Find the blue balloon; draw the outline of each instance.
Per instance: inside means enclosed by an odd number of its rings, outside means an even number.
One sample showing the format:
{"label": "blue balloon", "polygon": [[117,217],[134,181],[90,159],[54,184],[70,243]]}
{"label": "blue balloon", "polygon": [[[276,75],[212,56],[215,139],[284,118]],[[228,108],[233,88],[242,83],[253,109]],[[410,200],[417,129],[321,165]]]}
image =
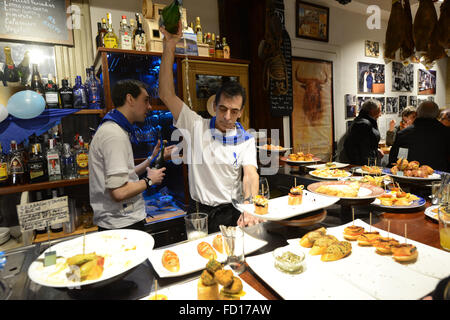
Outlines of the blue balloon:
{"label": "blue balloon", "polygon": [[30,90],[27,90],[18,92],[11,96],[7,104],[8,113],[20,119],[30,119],[35,117],[39,115],[44,111],[46,103],[43,97],[39,94],[34,91]]}

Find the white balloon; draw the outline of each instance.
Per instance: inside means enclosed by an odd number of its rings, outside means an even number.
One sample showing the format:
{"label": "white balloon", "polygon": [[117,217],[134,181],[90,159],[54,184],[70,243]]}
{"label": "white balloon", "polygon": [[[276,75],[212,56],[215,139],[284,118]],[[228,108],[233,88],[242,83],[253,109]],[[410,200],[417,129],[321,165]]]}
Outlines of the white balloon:
{"label": "white balloon", "polygon": [[0,122],[1,122],[7,118],[9,114],[7,108],[4,106],[0,104]]}

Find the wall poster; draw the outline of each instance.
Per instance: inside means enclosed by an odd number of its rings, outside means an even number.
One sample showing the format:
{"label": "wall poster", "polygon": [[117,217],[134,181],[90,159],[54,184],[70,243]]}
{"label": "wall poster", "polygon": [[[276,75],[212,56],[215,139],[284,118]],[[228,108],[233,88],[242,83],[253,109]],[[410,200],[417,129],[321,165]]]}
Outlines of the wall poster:
{"label": "wall poster", "polygon": [[333,65],[331,61],[293,57],[292,59],[293,81],[293,101],[294,108],[291,117],[291,130],[293,152],[311,152],[316,156],[324,160],[330,159],[333,150],[334,132],[333,103]]}

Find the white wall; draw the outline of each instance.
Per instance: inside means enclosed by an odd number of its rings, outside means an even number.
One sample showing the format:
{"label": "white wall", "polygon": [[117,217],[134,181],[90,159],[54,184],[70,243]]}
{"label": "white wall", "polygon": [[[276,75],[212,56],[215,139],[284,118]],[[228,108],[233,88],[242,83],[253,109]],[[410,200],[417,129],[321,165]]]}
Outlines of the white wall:
{"label": "white wall", "polygon": [[[383,46],[387,25],[387,20],[389,16],[386,11],[382,12],[381,29],[377,30],[369,30],[365,22],[370,15],[365,13],[366,6],[359,4],[353,6],[351,11],[345,6],[340,5],[334,0],[318,0],[314,2],[330,8],[329,42],[327,43],[296,38],[295,33],[295,0],[285,0],[285,24],[291,38],[293,57],[304,57],[328,60],[333,62],[333,70],[334,80],[333,85],[335,138],[337,142],[345,132],[346,126],[344,98],[345,94],[359,95],[357,91],[357,62],[368,62],[384,64],[383,55]],[[437,70],[437,91],[434,97],[436,103],[440,106],[445,106],[445,98],[447,59],[441,59],[433,69]],[[415,75],[413,92],[409,93],[392,92],[392,64],[386,64],[385,69],[385,97],[405,95],[412,95],[417,96],[417,81],[419,67],[424,69],[423,65],[414,65]],[[366,57],[364,51],[365,40],[380,41],[380,58],[375,58]],[[392,117],[400,119],[396,116],[384,115],[378,121],[380,128],[386,128],[386,125]],[[416,8],[415,6],[412,13],[414,18]],[[384,96],[380,95],[370,94],[366,96]],[[382,136],[386,133],[381,130]],[[422,99],[426,96],[418,96]]]}

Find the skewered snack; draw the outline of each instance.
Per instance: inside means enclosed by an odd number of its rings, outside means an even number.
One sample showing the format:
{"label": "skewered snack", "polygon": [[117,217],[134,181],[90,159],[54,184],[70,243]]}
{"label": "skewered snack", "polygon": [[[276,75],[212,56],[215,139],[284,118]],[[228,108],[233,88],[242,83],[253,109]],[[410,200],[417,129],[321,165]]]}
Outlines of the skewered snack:
{"label": "skewered snack", "polygon": [[79,254],[69,258],[66,261],[70,269],[68,276],[70,279],[78,281],[93,280],[100,278],[103,272],[104,268],[104,257],[98,255],[94,252],[95,253],[83,254]]}
{"label": "skewered snack", "polygon": [[175,252],[169,250],[165,250],[162,256],[162,264],[165,268],[171,272],[178,272],[180,268],[179,258]]}
{"label": "skewered snack", "polygon": [[398,241],[392,238],[386,237],[379,237],[373,244],[373,245],[376,249],[376,252],[384,254],[391,254],[392,252],[392,248],[394,245],[398,245],[399,243]]}
{"label": "skewered snack", "polygon": [[365,175],[367,176],[363,176],[359,181],[362,183],[368,183],[374,186],[382,187],[384,181],[387,180],[391,180],[391,177],[386,175],[384,176],[375,176]]}
{"label": "skewered snack", "polygon": [[315,192],[325,194],[331,196],[342,197],[346,198],[349,197],[353,198],[358,196],[358,191],[359,193],[360,186],[359,182],[351,182],[350,184],[342,185],[322,185],[318,187],[315,191]]}
{"label": "skewered snack", "polygon": [[288,159],[292,161],[297,161],[302,162],[313,161],[314,155],[310,153],[296,152],[298,153],[293,153],[288,155]]}
{"label": "skewered snack", "polygon": [[300,205],[302,202],[303,191],[304,187],[303,185],[299,185],[290,189],[290,191],[288,195],[288,205]]}
{"label": "skewered snack", "polygon": [[358,237],[357,239],[358,245],[363,246],[372,246],[380,237],[380,235],[378,231],[375,231],[371,232],[365,232]]}
{"label": "skewered snack", "polygon": [[266,198],[262,195],[257,195],[255,196],[254,196],[253,200],[255,207],[255,213],[260,215],[267,214],[268,212],[268,205],[269,203],[267,198]]}
{"label": "skewered snack", "polygon": [[222,235],[219,234],[215,236],[212,243],[214,248],[218,251],[218,252],[223,253],[223,240]]}
{"label": "skewered snack", "polygon": [[393,259],[398,262],[411,262],[416,260],[418,256],[418,251],[416,247],[414,245],[410,244],[402,243],[404,244],[393,245],[391,248],[393,255]]}
{"label": "skewered snack", "polygon": [[200,242],[197,246],[197,250],[200,255],[205,258],[209,260],[209,259],[213,259],[215,260],[217,259],[217,255],[216,253],[209,243],[205,242]]}
{"label": "skewered snack", "polygon": [[198,300],[215,300],[219,299],[219,289],[216,277],[215,276],[215,272],[222,270],[223,266],[221,263],[214,259],[210,259],[206,265],[205,269],[202,273],[198,282],[197,289],[197,294]]}
{"label": "skewered snack", "polygon": [[422,167],[418,161],[412,161],[408,162],[406,159],[400,158],[396,163],[390,170],[392,174],[397,175],[399,171],[403,171],[403,176],[409,177],[413,177],[426,178],[434,173],[434,169],[427,165],[422,165]]}
{"label": "skewered snack", "polygon": [[237,277],[233,276],[232,279],[231,284],[227,286],[225,286],[220,290],[219,297],[220,300],[240,300],[240,297],[245,294],[244,293],[242,289],[243,289],[243,285],[241,280]]}
{"label": "skewered snack", "polygon": [[319,255],[324,254],[329,246],[335,243],[339,242],[339,241],[335,236],[331,235],[324,235],[316,240],[313,245],[310,251],[308,252],[312,255]]}
{"label": "skewered snack", "polygon": [[338,169],[333,169],[326,168],[322,169],[317,169],[311,172],[314,175],[319,177],[328,178],[334,178],[347,177],[351,174],[347,171]]}
{"label": "skewered snack", "polygon": [[325,252],[321,257],[321,261],[335,261],[343,258],[349,255],[351,252],[352,247],[350,242],[346,241],[340,241],[338,242],[333,244],[328,247],[327,248]]}
{"label": "skewered snack", "polygon": [[262,146],[263,149],[270,150],[283,150],[284,148],[278,145],[266,144]]}
{"label": "skewered snack", "polygon": [[382,168],[377,166],[369,166],[365,165],[361,167],[361,170],[366,172],[370,174],[379,175],[383,174],[382,173]]}
{"label": "skewered snack", "polygon": [[357,240],[358,237],[364,233],[364,228],[359,226],[352,225],[347,227],[344,230],[344,235],[343,235],[346,240],[353,241]]}
{"label": "skewered snack", "polygon": [[309,232],[303,236],[300,240],[300,244],[302,247],[311,248],[316,240],[326,234],[326,229],[323,227],[319,228],[319,229]]}

